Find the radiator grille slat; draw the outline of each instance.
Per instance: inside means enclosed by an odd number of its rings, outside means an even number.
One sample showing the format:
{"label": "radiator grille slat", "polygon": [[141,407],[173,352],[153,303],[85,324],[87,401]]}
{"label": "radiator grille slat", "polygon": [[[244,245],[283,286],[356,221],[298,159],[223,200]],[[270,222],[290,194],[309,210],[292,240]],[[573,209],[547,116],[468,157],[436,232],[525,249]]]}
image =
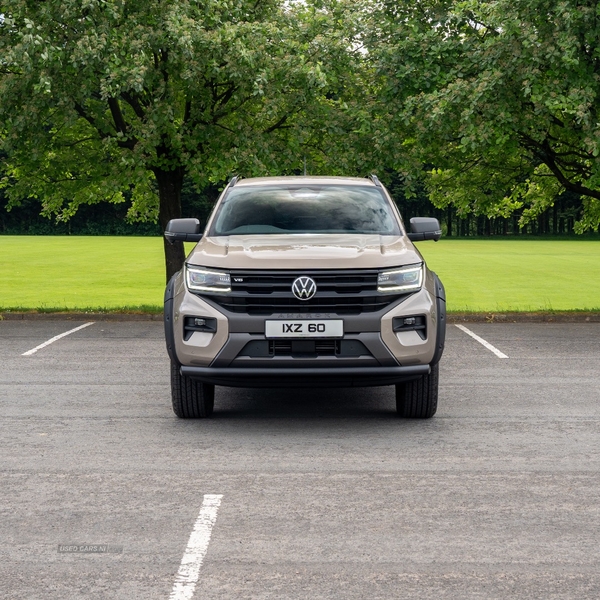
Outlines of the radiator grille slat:
{"label": "radiator grille slat", "polygon": [[[378,270],[330,270],[258,271],[236,270],[230,272],[231,280],[231,293],[226,295],[208,294],[203,295],[230,312],[260,315],[266,315],[285,312],[302,314],[313,313],[356,314],[378,311],[400,298],[401,295],[382,294],[377,291]],[[292,282],[301,275],[311,277],[317,285],[317,292],[311,300],[299,300],[292,294]]]}

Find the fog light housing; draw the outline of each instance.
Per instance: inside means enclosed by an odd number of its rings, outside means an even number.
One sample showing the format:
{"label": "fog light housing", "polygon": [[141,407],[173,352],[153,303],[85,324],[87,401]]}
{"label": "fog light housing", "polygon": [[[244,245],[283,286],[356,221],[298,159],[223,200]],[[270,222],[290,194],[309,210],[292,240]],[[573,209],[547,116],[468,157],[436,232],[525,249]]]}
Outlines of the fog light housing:
{"label": "fog light housing", "polygon": [[426,339],[426,317],[423,315],[413,315],[415,316],[395,317],[393,318],[392,323],[393,331],[397,332],[416,331],[423,341]]}
{"label": "fog light housing", "polygon": [[184,319],[184,341],[188,341],[190,339],[194,332],[206,332],[215,333],[217,329],[217,319],[212,317],[206,317],[186,316]]}

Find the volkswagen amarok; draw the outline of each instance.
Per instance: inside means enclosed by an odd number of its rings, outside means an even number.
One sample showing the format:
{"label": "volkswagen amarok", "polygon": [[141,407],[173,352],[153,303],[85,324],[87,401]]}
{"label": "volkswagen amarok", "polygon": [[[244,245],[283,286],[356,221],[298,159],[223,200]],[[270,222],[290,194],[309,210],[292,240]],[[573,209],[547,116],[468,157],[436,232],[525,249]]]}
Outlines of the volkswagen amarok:
{"label": "volkswagen amarok", "polygon": [[293,176],[231,180],[219,198],[203,232],[197,219],[177,219],[170,221],[164,234],[169,241],[197,241],[182,270],[169,281],[165,295],[164,318],[167,349],[170,357],[173,412],[180,418],[201,418],[213,414],[215,385],[253,387],[395,386],[397,413],[406,418],[430,418],[437,409],[439,363],[444,348],[446,315],[444,287],[435,273],[429,270],[413,242],[441,238],[440,226],[436,219],[412,218],[408,232],[393,200],[376,177],[362,178]]}

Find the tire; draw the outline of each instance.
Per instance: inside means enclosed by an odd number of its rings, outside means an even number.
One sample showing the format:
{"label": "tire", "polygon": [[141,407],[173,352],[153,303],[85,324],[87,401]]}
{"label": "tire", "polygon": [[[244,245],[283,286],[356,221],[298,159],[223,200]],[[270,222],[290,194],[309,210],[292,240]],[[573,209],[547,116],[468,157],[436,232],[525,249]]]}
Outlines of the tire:
{"label": "tire", "polygon": [[214,407],[214,400],[215,386],[213,385],[201,382],[180,374],[180,365],[171,359],[171,381],[172,403],[174,413],[180,418],[205,418],[212,415]]}
{"label": "tire", "polygon": [[418,379],[402,383],[396,385],[396,405],[399,416],[407,418],[427,419],[432,417],[436,413],[438,397],[439,363],[432,366],[429,374],[422,376]]}

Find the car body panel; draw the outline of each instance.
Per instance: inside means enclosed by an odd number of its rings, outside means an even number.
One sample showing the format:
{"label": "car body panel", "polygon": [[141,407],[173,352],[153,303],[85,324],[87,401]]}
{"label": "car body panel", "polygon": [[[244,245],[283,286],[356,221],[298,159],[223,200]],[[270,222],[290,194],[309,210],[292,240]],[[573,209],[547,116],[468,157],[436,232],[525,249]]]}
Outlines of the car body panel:
{"label": "car body panel", "polygon": [[223,269],[311,269],[378,268],[395,267],[423,262],[422,257],[406,237],[357,234],[291,234],[247,235],[208,237],[201,240],[187,258],[186,263],[193,265]]}

